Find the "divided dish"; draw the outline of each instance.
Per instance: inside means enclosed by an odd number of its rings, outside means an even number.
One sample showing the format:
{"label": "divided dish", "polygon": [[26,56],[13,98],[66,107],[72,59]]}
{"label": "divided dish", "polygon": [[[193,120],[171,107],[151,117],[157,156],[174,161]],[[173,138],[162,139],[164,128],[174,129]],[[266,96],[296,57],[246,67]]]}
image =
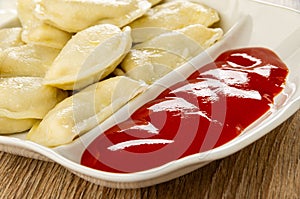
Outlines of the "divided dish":
{"label": "divided dish", "polygon": [[[300,29],[299,12],[289,9],[257,1],[247,0],[225,0],[221,1],[215,0],[195,0],[195,2],[200,2],[217,10],[221,17],[221,26],[225,33],[224,37],[217,43],[185,64],[156,82],[144,93],[119,110],[114,115],[92,130],[74,141],[73,143],[58,147],[50,148],[25,140],[25,134],[16,134],[5,136],[0,136],[0,150],[28,157],[57,162],[79,176],[89,181],[106,186],[121,188],[135,188],[148,186],[167,181],[190,172],[207,164],[212,161],[223,158],[244,148],[269,132],[284,121],[299,109],[300,103],[300,79],[298,74],[300,74],[300,37],[299,39]],[[229,49],[243,48],[245,47],[265,47],[274,51],[283,61],[288,66],[289,70],[286,86],[282,92],[278,95],[271,110],[253,124],[240,135],[231,141],[217,148],[177,160],[171,162],[162,166],[148,170],[135,173],[122,174],[106,172],[93,169],[80,165],[81,156],[86,147],[100,134],[113,125],[118,121],[124,120],[140,106],[154,98],[167,87],[183,79],[205,64],[210,62],[223,52]],[[5,0],[0,0],[0,14],[5,12],[10,13],[13,6],[5,7]],[[8,14],[8,20],[4,22],[0,26],[4,26],[15,25],[16,19]]]}

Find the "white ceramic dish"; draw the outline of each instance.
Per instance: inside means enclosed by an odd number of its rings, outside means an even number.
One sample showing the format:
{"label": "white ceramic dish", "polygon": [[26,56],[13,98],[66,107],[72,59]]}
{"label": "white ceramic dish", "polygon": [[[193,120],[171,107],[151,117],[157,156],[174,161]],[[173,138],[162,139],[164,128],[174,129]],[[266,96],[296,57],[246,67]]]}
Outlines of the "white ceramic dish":
{"label": "white ceramic dish", "polygon": [[[214,160],[222,158],[232,154],[238,151],[262,137],[284,121],[299,109],[300,105],[300,36],[300,12],[282,7],[251,0],[194,0],[197,2],[201,2],[218,10],[222,19],[221,27],[226,31],[225,37],[210,49],[196,57],[190,62],[193,64],[187,64],[162,79],[147,92],[128,105],[124,107],[111,118],[98,127],[94,129],[75,141],[71,144],[55,148],[49,148],[24,140],[24,134],[19,134],[7,136],[0,136],[0,150],[11,153],[33,158],[57,162],[79,176],[89,181],[106,186],[121,188],[135,188],[148,186],[166,181],[185,174],[203,166]],[[290,71],[286,88],[275,100],[275,105],[271,110],[235,139],[222,146],[212,150],[183,158],[153,169],[136,173],[126,174],[118,174],[99,171],[80,165],[79,163],[81,155],[85,147],[101,132],[113,124],[114,119],[126,119],[124,115],[128,114],[133,111],[135,107],[155,97],[162,88],[159,86],[173,83],[178,80],[176,74],[189,74],[194,69],[191,65],[203,65],[213,59],[219,54],[228,49],[239,48],[241,47],[265,47],[271,49],[278,54],[287,65]],[[0,27],[15,25],[16,19],[15,11],[13,11],[14,5],[13,1],[9,0],[0,0]]]}

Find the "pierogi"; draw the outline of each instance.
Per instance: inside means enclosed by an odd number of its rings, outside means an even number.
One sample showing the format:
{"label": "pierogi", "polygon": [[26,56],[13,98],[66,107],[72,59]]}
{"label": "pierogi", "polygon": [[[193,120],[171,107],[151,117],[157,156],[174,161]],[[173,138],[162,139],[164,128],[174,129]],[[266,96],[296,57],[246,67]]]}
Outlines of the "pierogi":
{"label": "pierogi", "polygon": [[0,51],[0,76],[3,77],[29,76],[34,77],[44,77],[47,71],[51,67],[52,63],[59,53],[61,51],[57,49],[49,47],[36,45],[32,44],[27,44],[11,47],[9,47],[4,50]]}
{"label": "pierogi", "polygon": [[23,28],[22,35],[22,40],[27,43],[31,43],[45,46],[55,48],[61,49],[71,37],[71,34],[61,30],[43,22],[35,16],[37,11],[36,4],[37,1],[33,0],[17,0],[17,6],[18,16],[20,20],[21,24]]}
{"label": "pierogi", "polygon": [[46,74],[44,83],[53,86],[66,90],[76,90],[81,89],[104,78],[112,72],[122,60],[131,47],[132,41],[129,27],[125,27],[123,31],[115,25],[107,24],[102,24],[100,25],[96,25],[79,32],[74,36],[68,42],[54,61],[52,65]]}
{"label": "pierogi", "polygon": [[14,133],[24,131],[29,129],[35,121],[43,118],[56,104],[62,100],[67,97],[67,93],[58,89],[48,86],[44,86],[42,82],[42,78],[36,77],[14,77],[10,78],[0,78],[0,99],[8,99],[6,100],[0,100],[0,133]]}
{"label": "pierogi", "polygon": [[178,30],[178,31],[182,33],[186,36],[192,39],[196,42],[197,42],[200,47],[204,49],[206,49],[214,44],[222,38],[223,34],[223,30],[220,28],[208,28],[201,24],[192,24],[194,25],[190,25]]}
{"label": "pierogi", "polygon": [[124,75],[133,79],[137,80],[141,80],[150,85],[151,84],[158,79],[162,77],[173,70],[181,65],[187,61],[184,58],[173,53],[169,52],[165,50],[149,48],[147,49],[132,49],[127,55],[121,65],[121,68],[124,73],[122,73],[118,70],[114,72],[117,75]]}
{"label": "pierogi", "polygon": [[0,29],[0,52],[3,50],[7,49],[5,48],[13,47],[17,46],[24,45],[24,43],[21,38],[22,28],[20,27],[17,27],[13,28],[8,28]]}
{"label": "pierogi", "polygon": [[[151,84],[158,79],[162,77],[174,69],[189,61],[192,58],[200,53],[205,49],[209,47],[222,37],[223,33],[222,29],[218,28],[208,28],[200,24],[196,24],[174,31],[171,30],[167,31],[162,31],[152,28],[153,32],[149,31],[143,40],[139,36],[139,41],[145,40],[145,38],[153,37],[153,38],[135,45],[134,47],[122,62],[121,67],[125,74],[127,76],[137,80],[142,80],[149,84]],[[161,34],[155,35],[160,32],[164,32]]]}
{"label": "pierogi", "polygon": [[201,24],[208,27],[220,20],[219,16],[216,10],[202,5],[194,2],[180,0],[174,1],[164,3],[156,6],[147,11],[145,15],[129,24],[132,28],[132,29],[136,28],[151,27],[159,27],[168,29],[173,30],[179,29],[189,25],[196,24]]}
{"label": "pierogi", "polygon": [[[223,36],[223,30],[220,28],[208,28],[201,24],[193,24],[177,30],[178,31],[182,33],[186,36],[192,39],[204,48],[207,48],[214,44],[217,41]],[[169,34],[173,31],[164,28],[156,27],[147,27],[143,28],[140,28],[132,29],[132,35],[133,43],[136,44],[142,43],[164,34]]]}
{"label": "pierogi", "polygon": [[10,134],[23,132],[31,128],[38,120],[36,119],[13,119],[1,116],[0,117],[0,126],[1,126],[0,130],[0,134]]}
{"label": "pierogi", "polygon": [[27,135],[27,139],[46,146],[52,147],[70,143],[76,138],[99,124],[114,113],[125,104],[145,89],[145,85],[142,83],[126,77],[115,77],[93,84],[59,103],[56,107],[49,112],[41,122],[33,127]]}
{"label": "pierogi", "polygon": [[158,0],[152,0],[151,3],[146,0],[77,0],[39,0],[37,3],[38,12],[37,13],[39,18],[47,23],[66,31],[71,32],[78,32],[91,26],[99,24],[113,24],[119,27],[123,27],[129,23],[145,14],[148,9],[152,7],[152,3],[155,4],[159,2]]}

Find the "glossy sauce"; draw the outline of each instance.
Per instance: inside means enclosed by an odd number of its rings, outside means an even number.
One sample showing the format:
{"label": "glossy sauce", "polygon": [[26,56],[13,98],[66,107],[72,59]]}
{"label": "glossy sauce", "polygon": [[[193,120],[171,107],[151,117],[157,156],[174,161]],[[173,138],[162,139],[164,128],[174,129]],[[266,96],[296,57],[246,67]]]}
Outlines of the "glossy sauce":
{"label": "glossy sauce", "polygon": [[82,155],[81,164],[93,168],[104,171],[122,173],[127,173],[141,171],[157,167],[178,159],[194,154],[212,149],[222,145],[233,139],[243,132],[243,130],[269,110],[275,97],[283,88],[288,71],[284,63],[270,50],[263,48],[246,48],[224,52],[214,62],[203,67],[192,75],[185,81],[179,83],[164,91],[156,98],[138,109],[129,119],[114,126],[96,138],[87,148]]}

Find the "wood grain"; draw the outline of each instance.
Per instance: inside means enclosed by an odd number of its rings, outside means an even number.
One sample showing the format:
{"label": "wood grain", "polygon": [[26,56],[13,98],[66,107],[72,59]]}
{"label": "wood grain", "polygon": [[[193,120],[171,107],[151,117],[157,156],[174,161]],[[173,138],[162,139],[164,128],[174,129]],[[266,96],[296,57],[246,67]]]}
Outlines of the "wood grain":
{"label": "wood grain", "polygon": [[[101,198],[116,199],[139,198],[143,199],[192,198],[210,198],[214,199],[221,198],[256,198],[269,199],[280,198],[296,199],[300,198],[300,109],[285,122],[267,135],[253,144],[235,154],[221,160],[215,161],[189,174],[168,182],[147,188],[126,190],[108,188],[96,185],[86,181],[76,176],[56,163],[46,162],[0,152],[0,198]],[[300,0],[267,0],[270,2],[274,2],[300,10]]]}

